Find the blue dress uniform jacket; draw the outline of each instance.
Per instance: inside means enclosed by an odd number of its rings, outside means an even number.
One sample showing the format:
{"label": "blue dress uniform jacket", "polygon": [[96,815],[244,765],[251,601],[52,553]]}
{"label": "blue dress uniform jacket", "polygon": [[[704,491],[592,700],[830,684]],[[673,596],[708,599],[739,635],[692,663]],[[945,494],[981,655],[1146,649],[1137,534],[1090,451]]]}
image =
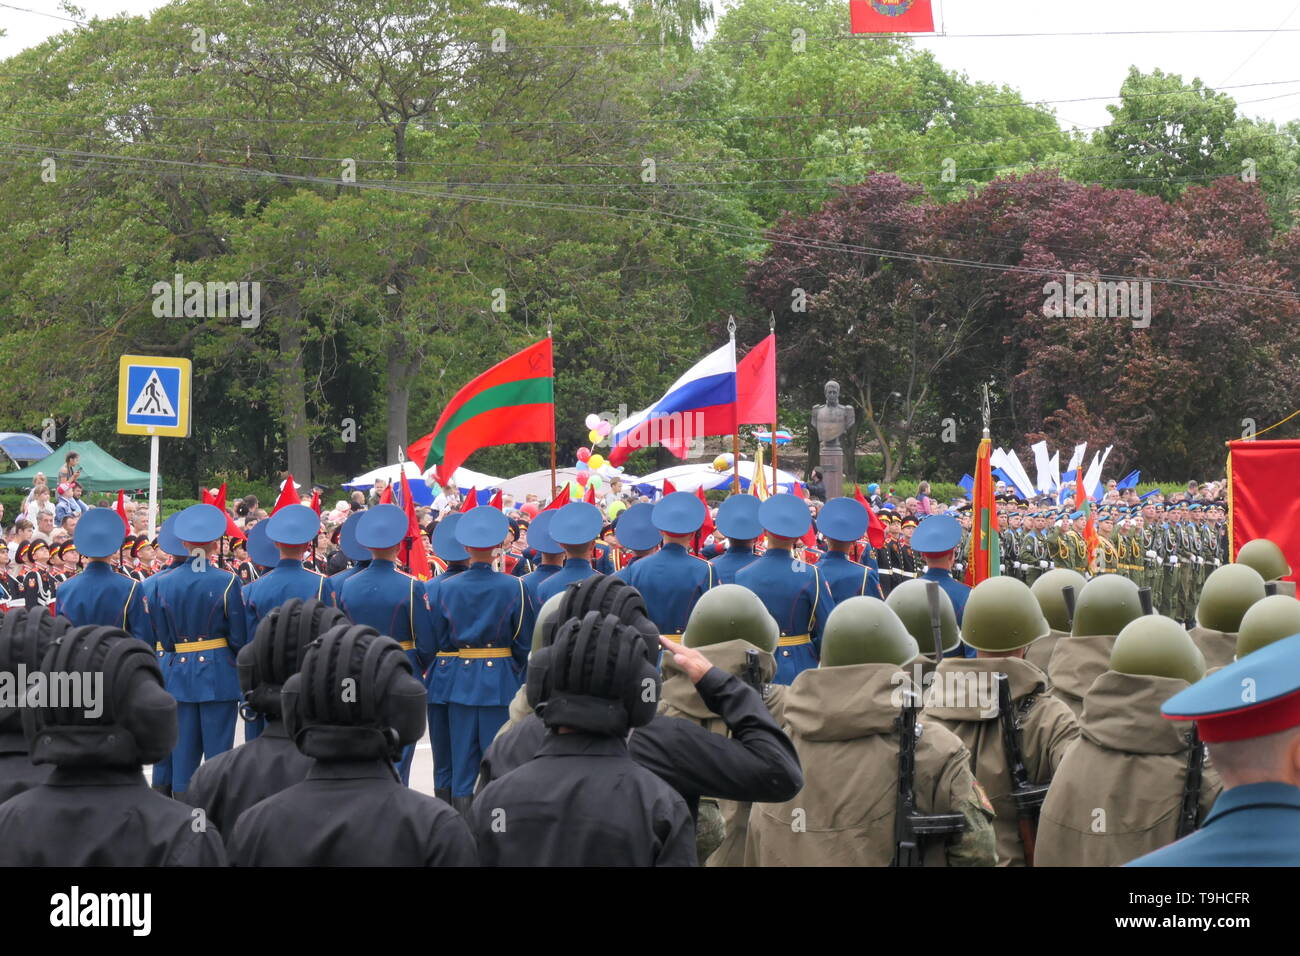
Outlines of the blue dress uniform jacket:
{"label": "blue dress uniform jacket", "polygon": [[594,544],[595,556],[592,562],[592,566],[598,573],[605,574],[612,574],[616,570],[614,563],[610,546],[599,541]]}
{"label": "blue dress uniform jacket", "polygon": [[273,609],[294,598],[305,600],[317,599],[332,606],[338,604],[330,579],[304,567],[302,561],[294,559],[281,559],[274,569],[263,575],[246,588],[244,596],[247,613],[247,631],[250,637],[254,636],[259,622]]}
{"label": "blue dress uniform jacket", "polygon": [[1264,782],[1242,785],[1226,790],[1219,796],[1200,829],[1171,844],[1128,863],[1131,867],[1187,867],[1294,866],[1300,863],[1300,788],[1279,782]]}
{"label": "blue dress uniform jacket", "polygon": [[832,596],[837,604],[853,596],[866,596],[884,599],[880,589],[878,572],[875,568],[850,561],[846,554],[836,551],[826,551],[819,560],[817,566],[830,588]]}
{"label": "blue dress uniform jacket", "polygon": [[161,647],[166,688],[179,702],[237,701],[242,697],[235,664],[237,651],[248,642],[247,613],[240,584],[235,575],[204,562],[187,561],[155,578],[154,588],[145,596],[156,640]]}
{"label": "blue dress uniform jacket", "polygon": [[535,570],[523,576],[525,587],[538,607],[543,603],[538,590],[543,582],[561,571],[561,567],[557,565],[539,565]]}
{"label": "blue dress uniform jacket", "polygon": [[[448,635],[448,628],[438,625],[438,594],[446,582],[468,569],[462,564],[448,565],[445,570],[425,584],[425,591],[431,611],[431,628],[427,637],[417,639],[417,653],[427,689],[427,716],[434,767],[435,790],[450,791],[452,780],[452,754],[449,707],[451,689],[459,661],[459,656]],[[445,645],[438,644],[440,639],[446,641]]]}
{"label": "blue dress uniform jacket", "polygon": [[801,671],[818,666],[823,627],[835,605],[829,586],[816,565],[795,561],[789,549],[770,549],[736,575],[736,583],[755,591],[779,626],[781,637],[776,653],[777,670],[774,683],[790,684]]}
{"label": "blue dress uniform jacket", "polygon": [[661,634],[679,639],[685,628],[691,612],[700,596],[718,583],[714,568],[710,563],[689,553],[681,544],[668,542],[658,551],[637,561],[620,573],[620,577],[640,592],[651,617]]}
{"label": "blue dress uniform jacket", "polygon": [[417,643],[430,644],[433,634],[431,610],[425,583],[398,570],[394,561],[376,559],[369,567],[346,580],[338,602],[340,608],[354,624],[369,626],[398,642],[406,652],[416,673],[420,673],[420,662],[416,651]]}
{"label": "blue dress uniform jacket", "polygon": [[736,574],[742,569],[750,565],[757,558],[752,547],[730,547],[710,561],[715,571],[719,583],[735,583]]}
{"label": "blue dress uniform jacket", "polygon": [[[973,588],[953,578],[949,570],[936,568],[927,569],[920,577],[921,580],[932,580],[938,583],[940,587],[950,598],[959,628],[962,624],[965,605]],[[977,656],[975,650],[962,642],[957,649],[945,652],[945,657],[956,657],[961,656],[972,658]]]}
{"label": "blue dress uniform jacket", "polygon": [[[435,641],[440,649],[456,650],[460,657],[449,696],[449,703],[478,707],[507,707],[521,685],[531,641],[537,607],[521,580],[493,570],[489,564],[475,562],[468,570],[445,581],[435,594]],[[484,651],[492,651],[496,656],[479,654]],[[561,577],[556,573],[547,583]]]}
{"label": "blue dress uniform jacket", "polygon": [[543,603],[553,595],[562,592],[569,584],[581,581],[599,572],[594,569],[590,561],[583,559],[566,558],[564,563],[559,572],[552,574],[536,586],[536,597],[539,603]]}
{"label": "blue dress uniform jacket", "polygon": [[329,576],[328,581],[337,599],[341,594],[343,586],[348,579],[364,570],[370,566],[371,560],[364,560],[350,567]]}
{"label": "blue dress uniform jacket", "polygon": [[155,644],[151,624],[144,610],[143,599],[144,584],[116,574],[108,564],[95,560],[78,574],[59,587],[56,611],[66,617],[76,626],[98,625],[122,628],[151,646]]}

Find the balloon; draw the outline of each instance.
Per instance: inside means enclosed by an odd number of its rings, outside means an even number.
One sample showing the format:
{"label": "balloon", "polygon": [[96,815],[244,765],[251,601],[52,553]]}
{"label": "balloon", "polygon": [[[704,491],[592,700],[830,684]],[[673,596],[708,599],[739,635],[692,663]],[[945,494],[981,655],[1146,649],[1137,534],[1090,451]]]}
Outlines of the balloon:
{"label": "balloon", "polygon": [[575,477],[580,485],[585,487],[590,478],[589,472],[585,471],[579,471]]}
{"label": "balloon", "polygon": [[600,475],[592,473],[590,478],[590,482],[595,488],[599,488],[602,483],[602,479]]}
{"label": "balloon", "polygon": [[594,430],[589,431],[588,437],[592,445],[600,444],[599,443],[602,437],[598,431]]}
{"label": "balloon", "polygon": [[605,460],[601,454],[592,454],[588,461],[589,467],[594,470],[598,470],[605,464]]}
{"label": "balloon", "polygon": [[593,428],[603,437],[608,436],[612,428],[611,424],[607,420],[602,420]]}
{"label": "balloon", "polygon": [[576,453],[576,459],[580,462],[585,462],[589,460],[591,456],[591,452],[590,449],[584,446],[579,448]]}
{"label": "balloon", "polygon": [[732,457],[727,454],[723,454],[716,457],[712,464],[714,470],[721,472],[730,469],[732,465]]}
{"label": "balloon", "polygon": [[579,473],[586,472],[590,467],[590,463],[581,461],[576,464],[575,468]]}
{"label": "balloon", "polygon": [[585,426],[590,430],[594,430],[598,428],[598,425],[601,420],[599,418],[596,414],[592,413],[587,415],[584,421]]}

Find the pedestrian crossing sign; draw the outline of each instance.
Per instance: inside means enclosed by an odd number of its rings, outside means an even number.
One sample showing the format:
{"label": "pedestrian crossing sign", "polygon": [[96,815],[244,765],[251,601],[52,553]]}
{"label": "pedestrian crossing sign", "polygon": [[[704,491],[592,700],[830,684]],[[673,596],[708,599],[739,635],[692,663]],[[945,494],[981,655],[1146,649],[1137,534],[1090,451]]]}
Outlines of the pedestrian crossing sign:
{"label": "pedestrian crossing sign", "polygon": [[190,359],[123,355],[119,365],[118,432],[124,434],[175,437],[189,437],[191,425],[191,363]]}

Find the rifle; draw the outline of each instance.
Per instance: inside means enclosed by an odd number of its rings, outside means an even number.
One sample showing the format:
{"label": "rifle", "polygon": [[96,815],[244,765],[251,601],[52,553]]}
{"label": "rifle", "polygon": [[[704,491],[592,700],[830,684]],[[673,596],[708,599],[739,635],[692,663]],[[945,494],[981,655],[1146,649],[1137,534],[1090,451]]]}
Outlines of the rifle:
{"label": "rifle", "polygon": [[1036,784],[1029,781],[1023,758],[1019,722],[1012,703],[1008,676],[1004,673],[996,673],[994,678],[998,685],[999,721],[1001,726],[1004,750],[1012,785],[1010,796],[1015,805],[1018,825],[1026,866],[1033,867],[1037,825],[1040,810],[1048,790],[1048,784]]}
{"label": "rifle", "polygon": [[1072,629],[1075,612],[1075,593],[1073,585],[1066,585],[1062,587],[1062,594],[1067,613],[1067,620],[1068,628]]}
{"label": "rifle", "polygon": [[932,634],[935,646],[935,659],[936,665],[943,659],[940,593],[939,585],[933,581],[927,581],[926,585]]}
{"label": "rifle", "polygon": [[1139,589],[1139,597],[1143,615],[1151,615],[1155,613],[1152,596],[1152,592],[1150,587],[1143,587]]}
{"label": "rifle", "polygon": [[1198,827],[1199,799],[1203,772],[1204,750],[1197,727],[1194,723],[1188,738],[1190,747],[1176,834],[1177,840],[1195,831]]}
{"label": "rifle", "polygon": [[766,697],[767,686],[763,680],[760,664],[760,656],[758,651],[751,649],[745,651],[745,661],[741,675],[741,679],[759,693],[760,697]]}
{"label": "rifle", "polygon": [[915,783],[915,745],[921,729],[917,724],[917,695],[907,690],[896,725],[899,731],[899,754],[898,787],[894,832],[896,846],[892,867],[919,867],[924,865],[924,847],[926,839],[963,832],[967,829],[967,821],[962,813],[938,814],[918,814],[916,808]]}

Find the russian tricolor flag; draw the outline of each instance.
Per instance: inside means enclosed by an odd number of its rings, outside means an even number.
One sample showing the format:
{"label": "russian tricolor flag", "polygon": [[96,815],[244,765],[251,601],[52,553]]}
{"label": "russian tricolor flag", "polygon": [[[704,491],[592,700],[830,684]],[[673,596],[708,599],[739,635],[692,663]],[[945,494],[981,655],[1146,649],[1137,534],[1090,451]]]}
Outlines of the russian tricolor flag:
{"label": "russian tricolor flag", "polygon": [[611,465],[620,467],[631,453],[642,448],[657,446],[667,447],[676,457],[686,458],[691,440],[706,436],[735,434],[737,426],[737,372],[734,340],[705,357],[678,379],[655,404],[632,415],[616,425],[610,434],[612,448],[607,458]]}

